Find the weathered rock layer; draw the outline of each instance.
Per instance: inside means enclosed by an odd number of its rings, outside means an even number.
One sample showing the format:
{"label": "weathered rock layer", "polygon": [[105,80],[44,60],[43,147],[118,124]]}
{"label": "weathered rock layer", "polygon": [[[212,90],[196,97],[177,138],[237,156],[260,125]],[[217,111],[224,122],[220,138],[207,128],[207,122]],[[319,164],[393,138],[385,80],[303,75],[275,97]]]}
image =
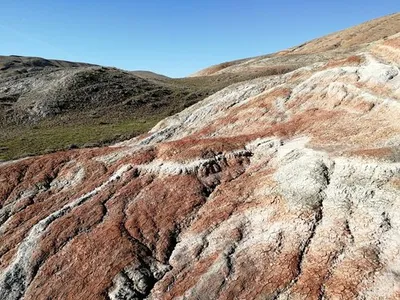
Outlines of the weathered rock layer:
{"label": "weathered rock layer", "polygon": [[148,134],[112,147],[86,150],[74,150],[0,164],[0,299],[359,299],[400,299],[400,122],[400,38],[398,34],[369,44],[350,56],[323,63],[312,63],[287,74],[267,77],[232,85],[159,124]]}

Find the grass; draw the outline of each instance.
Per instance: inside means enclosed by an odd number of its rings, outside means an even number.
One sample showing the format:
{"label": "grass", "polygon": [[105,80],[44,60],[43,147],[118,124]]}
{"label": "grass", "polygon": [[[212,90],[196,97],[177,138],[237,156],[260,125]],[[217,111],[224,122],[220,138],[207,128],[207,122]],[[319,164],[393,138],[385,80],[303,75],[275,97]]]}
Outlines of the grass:
{"label": "grass", "polygon": [[37,124],[36,126],[13,128],[7,129],[7,133],[0,132],[0,160],[8,160],[26,156],[41,154],[74,147],[97,146],[108,144],[130,138],[148,131],[152,127],[160,120],[156,118],[142,120],[128,120],[109,122],[111,123],[90,124],[56,125],[56,126],[44,123]]}
{"label": "grass", "polygon": [[[136,96],[123,101],[107,102],[107,98],[100,98],[98,106],[88,103],[86,107],[74,107],[61,114],[43,120],[33,125],[23,124],[18,125],[0,124],[0,160],[8,160],[62,150],[74,147],[85,147],[106,145],[115,142],[124,140],[148,131],[152,127],[159,121],[169,115],[176,113],[233,83],[265,76],[283,74],[297,68],[297,66],[275,66],[253,70],[248,72],[176,79],[167,78],[153,79],[145,86],[136,86],[141,89]],[[72,95],[76,105],[87,100],[78,93]],[[75,92],[80,89],[76,88]]]}

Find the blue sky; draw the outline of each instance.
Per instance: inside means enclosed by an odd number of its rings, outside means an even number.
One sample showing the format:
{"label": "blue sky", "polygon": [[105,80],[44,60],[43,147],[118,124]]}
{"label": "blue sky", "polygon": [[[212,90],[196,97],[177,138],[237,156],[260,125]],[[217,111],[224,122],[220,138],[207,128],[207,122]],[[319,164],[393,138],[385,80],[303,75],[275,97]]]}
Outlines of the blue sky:
{"label": "blue sky", "polygon": [[295,1],[283,0],[266,1],[256,0],[185,0],[164,1],[148,0],[122,0],[118,1],[88,0],[51,0],[0,0],[0,54],[7,55],[12,54],[88,62],[131,70],[145,69],[175,77],[185,76],[205,67],[225,61],[270,53],[299,44],[308,40],[378,17],[400,11],[400,0],[381,1],[357,0],[299,0]]}

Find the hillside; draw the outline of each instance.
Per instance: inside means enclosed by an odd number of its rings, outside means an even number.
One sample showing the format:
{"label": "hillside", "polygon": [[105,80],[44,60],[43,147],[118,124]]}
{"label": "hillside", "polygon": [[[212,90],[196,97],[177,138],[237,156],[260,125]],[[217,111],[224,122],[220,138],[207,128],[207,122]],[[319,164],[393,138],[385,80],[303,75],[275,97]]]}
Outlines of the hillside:
{"label": "hillside", "polygon": [[351,28],[347,29],[307,42],[295,47],[272,54],[262,56],[222,63],[199,71],[192,75],[192,77],[245,72],[259,72],[264,69],[290,68],[294,68],[315,62],[325,62],[331,59],[335,59],[347,57],[354,53],[361,51],[365,44],[373,42],[382,39],[400,32],[400,13],[390,15],[370,21]]}
{"label": "hillside", "polygon": [[[76,149],[0,163],[0,299],[154,299],[396,299],[400,299],[400,259],[398,253],[400,245],[400,94],[400,34],[386,28],[373,40],[356,40],[350,49],[322,50],[311,57],[304,57],[291,69],[281,69],[282,60],[293,61],[293,55],[284,50],[274,72],[268,67],[258,73],[246,72],[263,61],[235,66],[234,72],[169,81],[194,88],[217,87],[237,81],[179,112],[162,120],[147,133],[108,147]],[[399,17],[387,16],[389,28],[400,28]],[[339,33],[338,39],[344,39],[353,29]]]}
{"label": "hillside", "polygon": [[4,71],[1,73],[3,76],[7,73],[4,72],[7,71],[8,75],[26,73],[30,71],[37,71],[41,70],[46,67],[65,68],[76,67],[83,67],[94,66],[93,64],[74,62],[65,61],[59,60],[49,60],[37,57],[28,57],[13,55],[8,56],[4,56],[0,55],[0,71]]}
{"label": "hillside", "polygon": [[10,56],[0,56],[0,159],[10,159],[75,147],[97,146],[127,139],[147,131],[161,119],[178,112],[231,84],[260,76],[249,73],[208,77],[174,79],[147,71],[126,71],[114,68],[86,64],[37,58]]}

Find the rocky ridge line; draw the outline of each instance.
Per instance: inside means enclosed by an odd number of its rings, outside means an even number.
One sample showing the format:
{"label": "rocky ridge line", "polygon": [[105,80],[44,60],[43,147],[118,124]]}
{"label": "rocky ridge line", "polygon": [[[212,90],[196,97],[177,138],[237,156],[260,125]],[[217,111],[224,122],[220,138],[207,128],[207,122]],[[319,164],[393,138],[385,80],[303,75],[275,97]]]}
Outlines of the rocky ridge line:
{"label": "rocky ridge line", "polygon": [[348,57],[313,63],[286,74],[261,78],[233,85],[161,122],[147,134],[111,147],[66,151],[0,164],[0,299],[42,299],[55,298],[78,299],[298,299],[395,299],[399,298],[400,184],[400,126],[397,121],[400,110],[400,38],[398,34],[364,46],[360,51]]}

